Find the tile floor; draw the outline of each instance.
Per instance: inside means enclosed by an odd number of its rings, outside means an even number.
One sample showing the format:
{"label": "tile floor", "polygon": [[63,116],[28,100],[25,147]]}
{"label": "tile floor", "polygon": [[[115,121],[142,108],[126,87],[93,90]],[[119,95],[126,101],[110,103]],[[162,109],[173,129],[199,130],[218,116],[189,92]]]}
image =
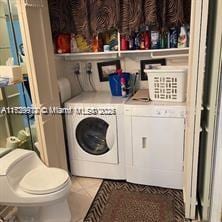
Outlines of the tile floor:
{"label": "tile floor", "polygon": [[[72,186],[71,191],[69,197],[69,202],[71,210],[72,218],[72,222],[83,222],[84,217],[85,217],[98,190],[102,182],[102,179],[79,177],[73,176],[72,179]],[[192,222],[200,222],[200,220],[195,220]]]}
{"label": "tile floor", "polygon": [[87,213],[88,210],[103,180],[99,179],[90,178],[78,177],[72,177],[72,186],[71,191],[69,197],[69,201],[71,210],[72,218],[72,222],[82,222]]}

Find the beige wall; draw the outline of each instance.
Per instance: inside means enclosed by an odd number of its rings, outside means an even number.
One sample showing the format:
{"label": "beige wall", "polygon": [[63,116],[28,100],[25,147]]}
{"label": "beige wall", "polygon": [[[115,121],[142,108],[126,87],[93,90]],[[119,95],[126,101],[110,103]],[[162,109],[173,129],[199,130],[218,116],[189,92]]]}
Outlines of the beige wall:
{"label": "beige wall", "polygon": [[[80,63],[80,67],[81,71],[80,77],[83,88],[87,91],[91,90],[88,79],[88,75],[86,73],[86,68],[85,68],[87,63],[90,62],[92,63],[92,77],[95,87],[97,91],[109,91],[109,83],[107,82],[100,82],[97,67],[97,62],[102,62],[108,60],[89,60],[78,62],[80,61],[67,61],[60,58],[55,57],[57,76],[58,78],[65,77],[69,79],[71,83],[72,89],[72,95],[74,96],[81,92],[76,77],[73,72],[74,72],[74,66],[76,63]],[[126,58],[121,58],[121,66],[123,71],[127,71],[131,73],[135,73],[139,71],[140,69],[140,60],[152,59],[148,57],[131,55],[132,56],[124,57]],[[167,59],[167,65],[187,65],[188,63],[188,58],[186,57],[183,57],[179,58],[175,58]],[[148,82],[146,81],[141,81],[139,80],[137,84],[137,88],[147,88],[148,86]],[[110,59],[110,61],[112,60],[114,59]]]}

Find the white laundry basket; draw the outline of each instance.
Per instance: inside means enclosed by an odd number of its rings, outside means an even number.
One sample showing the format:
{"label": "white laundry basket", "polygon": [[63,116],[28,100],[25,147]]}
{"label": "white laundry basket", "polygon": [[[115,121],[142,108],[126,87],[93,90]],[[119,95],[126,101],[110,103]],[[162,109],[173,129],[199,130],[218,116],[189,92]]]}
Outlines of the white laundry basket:
{"label": "white laundry basket", "polygon": [[160,66],[154,69],[145,69],[144,72],[147,73],[148,79],[148,85],[149,89],[150,99],[154,101],[163,101],[180,102],[184,102],[186,99],[187,77],[187,69],[186,67],[176,66]]}

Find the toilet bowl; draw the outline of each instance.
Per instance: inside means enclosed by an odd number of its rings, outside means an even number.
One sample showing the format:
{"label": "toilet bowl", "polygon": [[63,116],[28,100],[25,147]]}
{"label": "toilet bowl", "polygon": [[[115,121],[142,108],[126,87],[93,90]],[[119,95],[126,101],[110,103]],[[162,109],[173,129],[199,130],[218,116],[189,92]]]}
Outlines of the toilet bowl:
{"label": "toilet bowl", "polygon": [[71,182],[68,173],[62,169],[54,168],[50,168],[44,165],[35,152],[21,149],[15,149],[1,158],[0,159],[0,204],[6,205],[10,206],[10,205],[18,207],[18,215],[19,221],[26,222],[71,222],[71,215],[67,199],[71,186]]}

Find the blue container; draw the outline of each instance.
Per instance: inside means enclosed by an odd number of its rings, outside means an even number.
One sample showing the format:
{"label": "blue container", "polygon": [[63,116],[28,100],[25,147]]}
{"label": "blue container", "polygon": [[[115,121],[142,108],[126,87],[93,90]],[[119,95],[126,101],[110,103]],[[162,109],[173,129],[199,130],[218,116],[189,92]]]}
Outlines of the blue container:
{"label": "blue container", "polygon": [[114,73],[109,75],[109,82],[112,95],[113,96],[122,96],[121,86],[121,82],[120,82],[122,75],[125,79],[126,81],[126,85],[127,89],[129,87],[130,73],[124,73],[124,72],[121,74]]}

